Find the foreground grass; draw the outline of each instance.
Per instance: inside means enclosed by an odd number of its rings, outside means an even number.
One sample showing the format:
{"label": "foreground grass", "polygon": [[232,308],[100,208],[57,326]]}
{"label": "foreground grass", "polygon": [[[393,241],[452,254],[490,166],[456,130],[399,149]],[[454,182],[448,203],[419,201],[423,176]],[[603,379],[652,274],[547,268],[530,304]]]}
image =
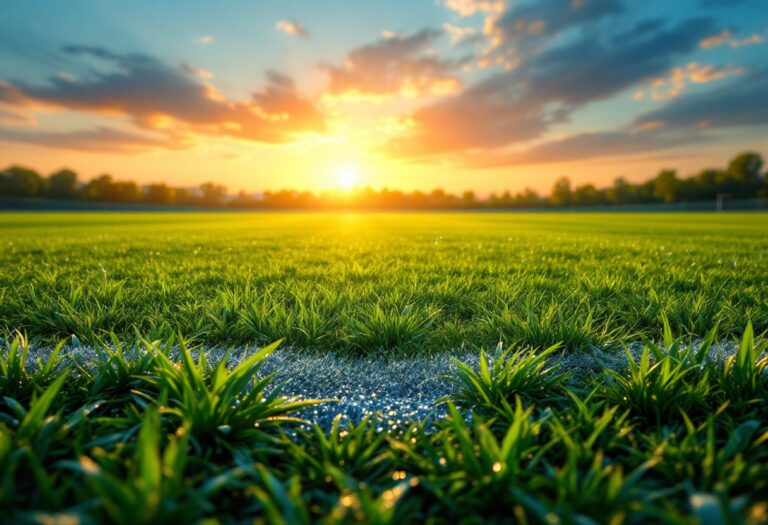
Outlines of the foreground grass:
{"label": "foreground grass", "polygon": [[401,432],[378,431],[375,417],[353,424],[338,421],[329,429],[299,425],[300,410],[321,401],[287,399],[259,372],[263,360],[276,346],[269,346],[232,368],[208,365],[202,351],[197,359],[182,345],[179,361],[171,361],[168,350],[179,342],[145,343],[140,348],[104,347],[99,367],[67,365],[55,352],[46,362],[30,363],[26,339],[12,336],[0,349],[0,521],[6,523],[104,522],[115,523],[271,523],[606,523],[765,523],[768,518],[768,368],[765,344],[755,342],[748,324],[738,351],[723,363],[706,359],[715,331],[710,332],[700,347],[685,346],[665,332],[663,348],[650,343],[625,374],[611,371],[576,379],[537,352],[497,350],[481,357],[479,368],[458,368],[455,393],[447,399],[449,416],[438,423],[416,422]]}
{"label": "foreground grass", "polygon": [[558,342],[570,350],[659,334],[664,314],[678,333],[702,336],[717,323],[722,334],[739,334],[747,317],[758,331],[768,330],[768,303],[764,292],[768,279],[768,214],[438,214],[228,213],[210,214],[158,213],[108,214],[2,213],[0,221],[0,330],[24,330],[34,340],[52,343],[74,334],[81,342],[96,343],[112,331],[126,341],[139,332],[151,339],[164,339],[177,333],[210,345],[265,344],[283,337],[291,347],[358,353],[385,351],[428,352],[464,347],[492,347],[499,341],[544,348]]}

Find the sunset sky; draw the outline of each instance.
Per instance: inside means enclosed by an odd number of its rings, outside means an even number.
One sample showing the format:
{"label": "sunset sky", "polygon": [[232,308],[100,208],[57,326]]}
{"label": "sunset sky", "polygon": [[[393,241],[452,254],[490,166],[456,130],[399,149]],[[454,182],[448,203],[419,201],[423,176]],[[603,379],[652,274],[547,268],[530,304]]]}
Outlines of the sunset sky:
{"label": "sunset sky", "polygon": [[381,2],[348,1],[140,0],[26,0],[0,2],[0,165],[23,164],[46,173],[66,165],[86,179],[104,172],[145,183],[163,181],[180,187],[210,181],[246,191],[287,188],[316,190],[356,184],[378,188],[516,191],[527,186],[546,192],[555,178],[566,174],[574,181],[605,185],[618,175],[641,181],[664,167],[678,168],[684,175],[707,166],[723,166],[732,155],[748,148],[768,155],[768,0],[408,0]]}

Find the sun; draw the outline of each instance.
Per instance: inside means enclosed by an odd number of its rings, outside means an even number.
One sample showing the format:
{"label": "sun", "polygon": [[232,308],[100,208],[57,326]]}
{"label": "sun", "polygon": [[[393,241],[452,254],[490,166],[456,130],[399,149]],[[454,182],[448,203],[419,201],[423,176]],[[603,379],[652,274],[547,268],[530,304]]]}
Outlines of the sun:
{"label": "sun", "polygon": [[360,171],[355,165],[344,165],[336,168],[334,173],[337,185],[340,189],[347,190],[352,189],[360,180]]}

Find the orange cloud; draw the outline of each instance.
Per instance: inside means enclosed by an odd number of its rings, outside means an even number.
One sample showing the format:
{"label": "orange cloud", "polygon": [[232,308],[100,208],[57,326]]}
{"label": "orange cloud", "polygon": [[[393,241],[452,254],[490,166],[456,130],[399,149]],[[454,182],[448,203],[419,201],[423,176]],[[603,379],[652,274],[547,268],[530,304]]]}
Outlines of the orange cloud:
{"label": "orange cloud", "polygon": [[476,33],[475,29],[471,27],[460,27],[453,25],[449,23],[446,23],[441,27],[450,35],[451,43],[456,44],[465,38],[473,35]]}
{"label": "orange cloud", "polygon": [[432,43],[441,33],[427,29],[410,36],[391,35],[372,44],[360,47],[351,51],[341,66],[323,65],[322,69],[327,72],[329,80],[327,93],[334,96],[348,96],[362,98],[377,98],[398,94],[409,96],[418,96],[424,94],[447,94],[455,92],[461,84],[455,73],[462,65],[462,61],[444,60],[436,57],[430,47]]}
{"label": "orange cloud", "polygon": [[445,5],[450,9],[465,17],[473,15],[478,12],[487,13],[499,13],[505,9],[505,3],[501,0],[446,0]]}
{"label": "orange cloud", "polygon": [[291,21],[281,20],[276,23],[275,28],[279,31],[285,33],[286,35],[298,37],[305,39],[309,39],[309,33],[306,27],[300,23]]}
{"label": "orange cloud", "polygon": [[[571,28],[591,24],[594,17],[611,17],[622,12],[622,5],[617,0],[571,4],[571,9],[561,9],[563,2],[559,0],[544,0],[534,4],[524,4],[499,18],[498,27],[504,29],[504,48],[514,42],[520,61],[515,69],[490,75],[462,92],[418,109],[408,116],[413,125],[385,144],[384,151],[396,157],[424,159],[429,158],[477,159],[485,155],[496,157],[503,151],[523,147],[546,138],[554,125],[568,122],[576,111],[590,103],[611,98],[624,91],[651,82],[670,71],[672,61],[695,50],[703,36],[711,32],[711,23],[704,19],[685,21],[673,26],[656,21],[641,23],[627,30],[616,30],[608,26],[575,35],[568,46],[558,45],[556,35]],[[703,83],[741,72],[735,69],[722,70],[695,64],[690,69],[682,68],[672,80]]]}
{"label": "orange cloud", "polygon": [[[227,136],[265,143],[286,143],[303,133],[325,130],[325,116],[313,103],[298,92],[291,78],[274,72],[268,73],[266,86],[252,94],[251,99],[243,102],[229,100],[210,85],[199,82],[201,71],[188,66],[175,68],[148,56],[117,54],[102,48],[70,47],[63,51],[73,57],[86,55],[104,62],[111,67],[109,72],[97,72],[79,82],[52,77],[46,86],[0,83],[0,102],[8,106],[35,108],[46,107],[100,114],[128,116],[139,128],[160,132],[166,136],[166,141],[132,140],[134,146],[179,147],[193,143],[195,135]],[[103,140],[105,133],[102,129],[98,134],[81,133],[73,140],[57,136],[45,136],[48,141],[79,145],[90,139]],[[108,135],[110,143],[117,142],[122,135],[112,133]]]}
{"label": "orange cloud", "polygon": [[29,115],[25,113],[16,111],[0,107],[0,126],[7,126],[30,125],[35,123],[34,119]]}
{"label": "orange cloud", "polygon": [[58,148],[97,152],[132,154],[156,148],[170,149],[175,150],[184,149],[190,146],[183,136],[174,136],[158,137],[150,135],[101,126],[93,129],[61,132],[49,132],[37,130],[0,129],[0,140]]}
{"label": "orange cloud", "polygon": [[[665,101],[679,96],[684,92],[688,83],[704,84],[725,78],[729,76],[738,75],[745,72],[745,68],[737,67],[719,69],[713,65],[703,65],[692,61],[684,67],[676,67],[667,75],[654,80],[651,88],[647,94],[653,101]],[[642,100],[646,94],[643,90],[635,93],[635,100]]]}
{"label": "orange cloud", "polygon": [[724,45],[728,45],[733,48],[748,47],[746,46],[761,44],[766,40],[766,36],[759,34],[754,34],[740,39],[735,37],[730,29],[725,29],[716,34],[703,39],[700,42],[700,47],[704,49],[712,49]]}
{"label": "orange cloud", "polygon": [[732,36],[732,31],[725,29],[720,32],[716,34],[703,39],[700,42],[700,47],[704,49],[710,49],[727,43],[731,40]]}
{"label": "orange cloud", "polygon": [[213,73],[207,70],[198,68],[184,63],[183,68],[186,73],[206,79],[211,79],[214,77]]}

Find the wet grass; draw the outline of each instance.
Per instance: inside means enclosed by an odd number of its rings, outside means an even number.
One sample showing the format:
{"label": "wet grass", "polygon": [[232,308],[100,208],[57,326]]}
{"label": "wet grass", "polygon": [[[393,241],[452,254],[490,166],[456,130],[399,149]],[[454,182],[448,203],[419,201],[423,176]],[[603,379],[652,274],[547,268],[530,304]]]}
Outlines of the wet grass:
{"label": "wet grass", "polygon": [[[0,523],[11,523],[561,523],[759,524],[768,521],[768,362],[764,333],[768,330],[768,216],[757,214],[291,214],[29,214],[0,214]],[[327,427],[304,421],[307,408],[334,401],[287,397],[263,365],[280,338],[297,351],[405,358],[460,348],[481,351],[477,367],[460,364],[443,379],[455,387],[442,402],[448,417],[389,426],[386,413],[353,422],[340,417]],[[587,373],[549,359],[556,350],[574,351],[641,340],[644,349],[628,353],[628,368]],[[205,346],[240,352],[247,343],[263,348],[238,360],[207,362]],[[741,340],[736,353],[723,360],[710,359],[713,342],[736,337]],[[97,363],[74,359],[85,344],[95,348]],[[30,359],[30,347],[49,345],[45,360]]]}
{"label": "wet grass", "polygon": [[761,214],[440,214],[228,213],[212,214],[2,213],[0,223],[0,330],[21,330],[34,341],[53,344],[74,334],[82,343],[96,343],[112,332],[127,341],[139,334],[154,340],[176,335],[210,345],[266,344],[284,337],[288,345],[314,351],[358,354],[382,352],[439,352],[447,349],[493,347],[499,342],[544,348],[559,342],[568,350],[656,336],[661,330],[664,315],[677,333],[701,337],[717,323],[721,334],[738,335],[749,318],[759,333],[768,329],[768,301],[764,292],[768,279],[768,216]]}
{"label": "wet grass", "polygon": [[37,364],[26,358],[29,343],[18,335],[0,346],[0,369],[7,380],[0,382],[0,521],[7,523],[426,523],[664,523],[697,524],[764,523],[768,517],[768,383],[766,345],[755,341],[749,324],[736,353],[725,361],[703,359],[707,351],[664,336],[664,348],[650,343],[624,374],[612,370],[576,379],[573,371],[545,364],[540,352],[498,350],[483,356],[479,370],[459,368],[454,379],[458,388],[446,400],[448,416],[436,422],[417,421],[392,430],[376,415],[354,423],[339,418],[328,428],[302,423],[300,408],[327,401],[285,398],[261,366],[274,344],[228,368],[207,363],[204,352],[186,348],[184,341],[148,342],[128,348],[104,347],[99,366],[82,366],[58,357]]}

